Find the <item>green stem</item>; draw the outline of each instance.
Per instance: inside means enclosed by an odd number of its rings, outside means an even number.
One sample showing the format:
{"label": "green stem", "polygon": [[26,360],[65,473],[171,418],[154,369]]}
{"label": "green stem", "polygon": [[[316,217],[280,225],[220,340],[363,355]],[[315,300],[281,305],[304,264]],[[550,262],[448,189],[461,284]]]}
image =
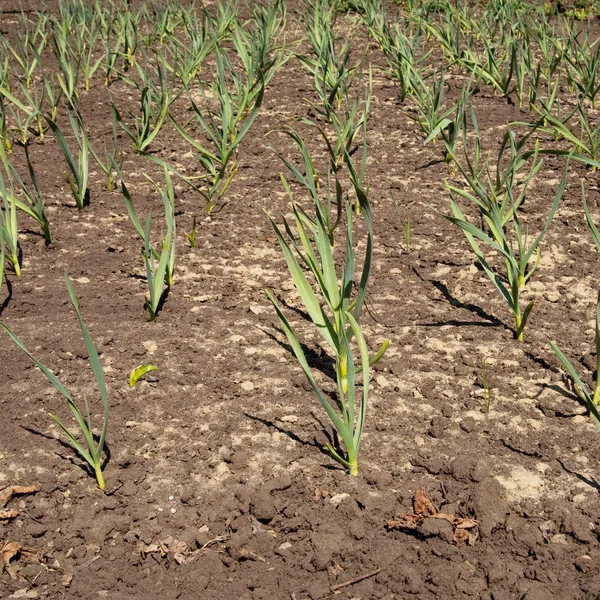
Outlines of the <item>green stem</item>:
{"label": "green stem", "polygon": [[96,464],[95,467],[95,475],[98,485],[98,487],[102,490],[106,489],[105,488],[105,484],[100,464]]}
{"label": "green stem", "polygon": [[351,457],[349,454],[349,461],[348,459],[349,469],[349,474],[354,477],[358,476],[358,465],[357,458],[353,456]]}
{"label": "green stem", "polygon": [[17,255],[13,255],[11,259],[12,264],[13,263],[15,274],[18,277],[22,276],[21,275],[21,269],[19,263]]}

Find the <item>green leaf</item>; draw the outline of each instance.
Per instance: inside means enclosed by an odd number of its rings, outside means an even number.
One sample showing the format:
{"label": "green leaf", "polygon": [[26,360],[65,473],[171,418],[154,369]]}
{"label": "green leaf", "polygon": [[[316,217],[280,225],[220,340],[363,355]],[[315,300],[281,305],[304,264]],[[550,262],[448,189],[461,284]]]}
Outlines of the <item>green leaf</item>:
{"label": "green leaf", "polygon": [[149,372],[158,370],[157,366],[150,364],[145,364],[137,367],[133,369],[130,375],[129,382],[130,387],[134,387],[140,378],[144,375]]}

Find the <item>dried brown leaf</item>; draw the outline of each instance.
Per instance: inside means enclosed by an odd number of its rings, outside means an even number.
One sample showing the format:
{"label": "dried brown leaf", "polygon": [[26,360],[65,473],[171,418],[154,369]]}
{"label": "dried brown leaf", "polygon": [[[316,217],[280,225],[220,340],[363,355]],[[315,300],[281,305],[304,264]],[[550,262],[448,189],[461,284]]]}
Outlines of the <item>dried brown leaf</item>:
{"label": "dried brown leaf", "polygon": [[333,565],[332,563],[327,569],[328,573],[331,577],[338,577],[344,570],[342,566],[337,563],[338,562],[333,561]]}
{"label": "dried brown leaf", "polygon": [[424,519],[423,516],[407,513],[408,514],[398,515],[395,520],[389,521],[387,523],[387,528],[390,530],[394,529],[415,530],[422,524]]}
{"label": "dried brown leaf", "polygon": [[16,517],[20,514],[18,510],[0,510],[0,521],[8,521]]}
{"label": "dried brown leaf", "polygon": [[454,537],[453,539],[455,544],[459,547],[463,545],[468,542],[469,536],[469,532],[465,529],[461,529],[457,528],[454,533]]}
{"label": "dried brown leaf", "polygon": [[446,520],[454,526],[455,526],[462,521],[462,518],[456,515],[452,514],[441,513],[436,513],[438,514],[432,515],[431,515],[430,519],[431,518]]}
{"label": "dried brown leaf", "polygon": [[240,548],[239,553],[240,559],[250,560],[258,562],[266,562],[265,558],[245,548]]}
{"label": "dried brown leaf", "polygon": [[456,525],[457,528],[464,529],[471,529],[477,526],[478,522],[474,520],[469,518],[461,518],[460,522]]}
{"label": "dried brown leaf", "polygon": [[38,489],[35,485],[31,486],[21,486],[17,485],[6,488],[0,492],[0,508],[3,508],[10,501],[13,496],[18,495],[24,495],[34,493],[38,491]]}
{"label": "dried brown leaf", "polygon": [[437,514],[437,510],[423,488],[420,487],[416,490],[413,502],[413,509],[416,514],[421,515],[433,516]]}
{"label": "dried brown leaf", "polygon": [[1,551],[2,558],[5,565],[8,565],[13,558],[17,557],[22,548],[21,543],[14,541],[10,541],[5,543]]}

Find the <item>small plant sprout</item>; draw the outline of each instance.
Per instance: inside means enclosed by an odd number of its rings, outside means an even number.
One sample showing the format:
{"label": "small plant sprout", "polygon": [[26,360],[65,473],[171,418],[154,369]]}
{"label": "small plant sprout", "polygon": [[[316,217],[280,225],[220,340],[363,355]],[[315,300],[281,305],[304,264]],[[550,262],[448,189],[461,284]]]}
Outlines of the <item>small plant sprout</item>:
{"label": "small plant sprout", "polygon": [[410,218],[403,219],[394,197],[392,193],[392,201],[400,222],[402,230],[405,243],[405,249],[408,254],[410,252],[411,232],[411,222]]}
{"label": "small plant sprout", "polygon": [[82,318],[77,297],[68,274],[65,272],[65,280],[72,304],[75,310],[86,348],[102,401],[104,412],[99,438],[94,434],[92,424],[92,417],[86,393],[83,393],[85,412],[82,413],[70,394],[54,374],[31,354],[20,340],[8,327],[1,323],[0,325],[17,345],[33,362],[42,372],[50,382],[65,398],[74,416],[84,440],[83,443],[55,414],[50,414],[65,434],[73,447],[90,466],[94,473],[99,488],[103,490],[105,486],[102,470],[103,464],[102,458],[107,431],[109,415],[109,407],[108,396],[103,372],[97,352],[88,330]]}
{"label": "small plant sprout", "polygon": [[15,198],[12,182],[9,175],[7,188],[4,178],[0,172],[0,195],[2,199],[2,205],[0,205],[0,235],[3,241],[3,249],[6,245],[7,254],[7,258],[12,265],[16,276],[21,276],[21,268],[19,256],[20,252],[18,238],[17,205]]}
{"label": "small plant sprout", "polygon": [[149,294],[145,298],[145,306],[149,313],[150,320],[154,322],[164,300],[165,294],[173,284],[175,261],[175,245],[176,235],[174,191],[170,174],[166,165],[163,163],[165,182],[165,187],[159,185],[147,176],[149,180],[153,183],[161,196],[164,205],[166,232],[163,233],[159,251],[151,244],[152,209],[149,210],[144,227],[141,225],[128,189],[121,178],[121,186],[129,216],[144,244],[142,253],[146,271],[148,290]]}
{"label": "small plant sprout", "polygon": [[89,145],[87,136],[84,130],[82,121],[80,116],[77,112],[75,118],[69,111],[69,120],[73,134],[77,144],[77,160],[73,154],[62,131],[56,123],[48,117],[45,117],[53,133],[65,159],[69,170],[65,172],[65,177],[70,187],[77,206],[80,211],[89,204],[88,176],[89,174]]}
{"label": "small plant sprout", "polygon": [[30,159],[28,146],[24,146],[24,151],[32,186],[30,189],[20,176],[16,170],[8,161],[4,150],[0,146],[0,159],[8,177],[13,179],[16,183],[25,201],[20,199],[17,195],[13,195],[13,200],[17,207],[36,221],[39,224],[47,246],[52,243],[49,223],[46,215],[44,202],[34,169]]}
{"label": "small plant sprout", "polygon": [[[369,387],[369,367],[383,356],[388,346],[387,340],[370,361],[364,336],[358,322],[363,305],[372,263],[373,235],[368,199],[363,190],[357,188],[356,193],[360,196],[367,233],[366,249],[361,278],[354,296],[355,256],[352,235],[353,231],[352,212],[348,204],[346,208],[345,259],[339,280],[336,271],[326,209],[317,197],[313,202],[317,216],[313,219],[291,199],[298,239],[284,217],[284,231],[269,217],[284,255],[290,274],[310,319],[335,355],[335,373],[337,384],[337,401],[333,403],[315,380],[303,349],[295,332],[272,293],[267,292],[294,353],[319,401],[331,420],[345,447],[345,453],[331,444],[326,445],[327,452],[354,476],[358,475],[358,455],[366,417]],[[356,338],[360,358],[355,359],[351,345],[352,338]],[[357,385],[356,378],[361,375],[361,385]],[[282,175],[286,191],[291,194]],[[317,292],[313,289],[312,280],[316,283]]]}
{"label": "small plant sprout", "polygon": [[[573,382],[573,388],[578,397],[585,403],[596,425],[600,430],[600,412],[599,414],[600,400],[600,291],[597,302],[595,324],[596,368],[596,378],[593,391],[590,391],[583,382],[570,362],[553,341],[549,342],[552,349],[561,362],[571,378]],[[595,245],[600,253],[600,234],[594,222],[588,207],[585,192],[584,184],[582,180],[582,198],[587,222]]]}
{"label": "small plant sprout", "polygon": [[[196,150],[201,169],[201,175],[181,178],[196,190],[205,200],[207,214],[211,214],[233,180],[239,168],[238,155],[239,145],[257,116],[264,96],[265,84],[261,77],[256,81],[247,79],[242,69],[235,68],[224,50],[219,50],[215,55],[216,68],[214,77],[210,83],[210,89],[201,86],[200,90],[205,107],[204,111],[193,98],[191,92],[187,89],[194,115],[182,125],[178,124],[173,117],[169,115],[175,128],[183,138]],[[210,144],[195,139],[190,133],[190,124],[195,121],[199,123],[202,136],[210,140]],[[201,180],[204,184],[201,188],[193,184],[191,180]]]}
{"label": "small plant sprout", "polygon": [[478,384],[482,387],[483,391],[483,395],[486,412],[489,413],[491,409],[492,398],[488,380],[488,367],[487,358],[484,358],[481,370],[478,376]]}
{"label": "small plant sprout", "polygon": [[3,232],[0,227],[0,292],[2,291],[2,287],[4,276],[5,254],[5,250]]}
{"label": "small plant sprout", "polygon": [[121,171],[124,159],[124,153],[118,149],[117,133],[116,128],[116,122],[114,112],[113,115],[112,145],[108,146],[105,139],[103,144],[104,154],[104,159],[101,159],[94,150],[90,143],[89,150],[98,166],[104,174],[106,178],[107,188],[107,192],[112,192]]}
{"label": "small plant sprout", "polygon": [[196,244],[196,218],[194,215],[192,225],[192,229],[190,233],[185,232],[186,238],[187,238],[191,248],[195,248]]}
{"label": "small plant sprout", "polygon": [[134,122],[133,127],[128,127],[116,106],[112,103],[113,117],[133,143],[134,149],[140,154],[146,151],[158,134],[167,117],[171,105],[177,97],[173,92],[173,84],[169,80],[166,62],[163,56],[161,63],[154,67],[156,78],[149,77],[138,63],[138,72],[143,82],[141,86],[136,82],[131,80],[126,80],[140,91],[141,116],[132,115]]}

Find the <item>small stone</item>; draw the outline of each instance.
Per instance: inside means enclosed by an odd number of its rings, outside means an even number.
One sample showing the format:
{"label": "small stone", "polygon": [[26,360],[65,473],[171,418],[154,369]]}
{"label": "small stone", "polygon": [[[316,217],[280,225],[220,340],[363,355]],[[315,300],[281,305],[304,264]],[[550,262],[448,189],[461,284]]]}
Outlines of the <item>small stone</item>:
{"label": "small stone", "polygon": [[543,294],[544,298],[550,302],[555,303],[559,301],[561,297],[560,293],[553,291],[551,292],[547,292]]}
{"label": "small stone", "polygon": [[350,497],[351,496],[347,493],[340,493],[332,496],[329,501],[333,506],[337,506],[345,499]]}
{"label": "small stone", "polygon": [[299,417],[295,415],[285,415],[279,419],[283,422],[288,423],[296,423],[299,419]]}
{"label": "small stone", "polygon": [[386,387],[390,385],[389,381],[382,375],[379,375],[376,379],[376,381],[379,386],[383,388]]}
{"label": "small stone", "polygon": [[254,390],[256,388],[255,387],[252,381],[247,380],[247,381],[242,382],[241,385],[242,389],[249,392]]}
{"label": "small stone", "polygon": [[550,542],[554,544],[567,545],[568,545],[568,541],[566,535],[564,534],[555,534],[550,540]]}
{"label": "small stone", "polygon": [[593,565],[593,561],[591,557],[587,555],[583,555],[576,558],[575,562],[575,566],[577,570],[583,573],[588,573],[591,569]]}
{"label": "small stone", "polygon": [[142,342],[142,345],[146,350],[149,354],[154,354],[154,353],[157,349],[157,343],[154,341],[150,340],[148,341]]}
{"label": "small stone", "polygon": [[90,282],[89,278],[85,277],[81,277],[75,280],[79,283],[86,284]]}

